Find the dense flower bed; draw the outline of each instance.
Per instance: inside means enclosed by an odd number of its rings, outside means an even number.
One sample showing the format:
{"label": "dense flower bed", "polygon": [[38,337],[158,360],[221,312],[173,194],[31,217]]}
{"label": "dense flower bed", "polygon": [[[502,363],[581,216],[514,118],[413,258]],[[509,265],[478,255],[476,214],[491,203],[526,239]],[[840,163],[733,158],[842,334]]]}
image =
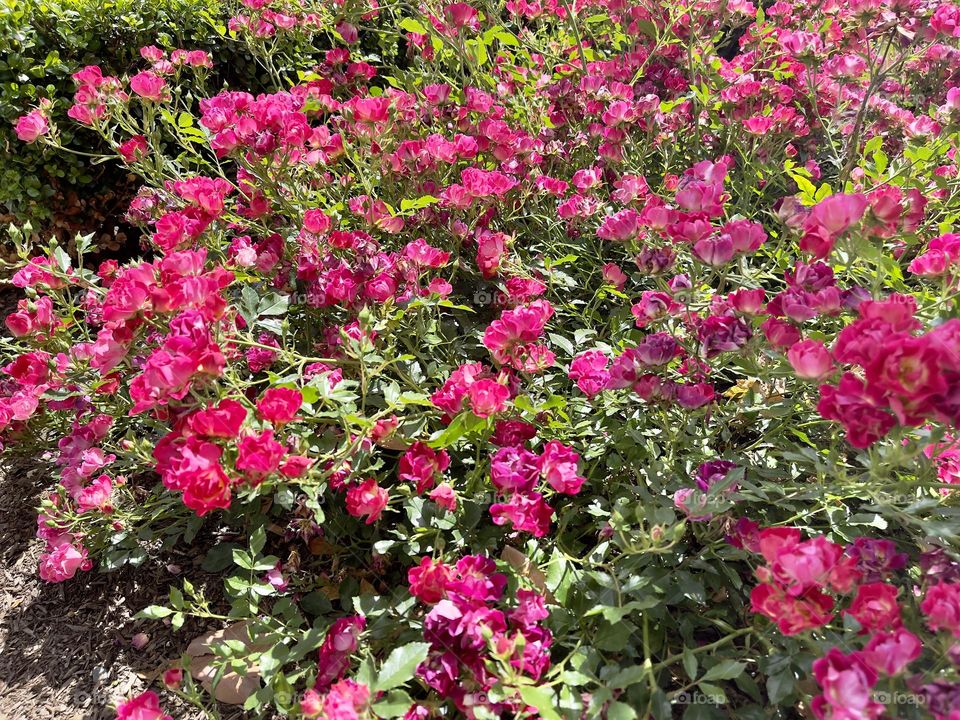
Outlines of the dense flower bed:
{"label": "dense flower bed", "polygon": [[[960,483],[960,321],[958,317],[960,78],[960,7],[936,2],[696,3],[510,1],[501,4],[323,5],[248,0],[228,24],[269,62],[275,37],[292,32],[326,33],[333,48],[273,94],[199,91],[214,59],[200,51],[142,48],[143,65],[121,79],[92,66],[78,71],[70,118],[97,131],[144,184],[128,214],[150,237],[143,260],[90,268],[58,247],[23,260],[11,279],[26,295],[7,320],[0,419],[9,451],[45,451],[60,474],[38,517],[44,580],[82,582],[85,572],[147,562],[166,546],[207,542],[209,567],[225,570],[229,607],[212,602],[188,581],[143,615],[180,625],[190,616],[244,624],[211,655],[212,673],[255,674],[247,709],[307,718],[754,718],[807,716],[835,720],[899,717],[960,718],[960,571],[956,485]],[[168,690],[204,708],[195,660],[187,655],[163,677]],[[25,142],[57,142],[43,105],[17,121]],[[146,693],[119,707],[120,718],[162,718],[158,695]]]}

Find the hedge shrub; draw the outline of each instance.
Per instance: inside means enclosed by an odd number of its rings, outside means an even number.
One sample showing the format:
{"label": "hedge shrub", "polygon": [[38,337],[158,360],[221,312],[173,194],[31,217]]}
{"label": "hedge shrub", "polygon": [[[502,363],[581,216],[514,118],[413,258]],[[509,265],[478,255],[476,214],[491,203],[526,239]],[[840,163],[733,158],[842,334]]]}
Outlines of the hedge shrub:
{"label": "hedge shrub", "polygon": [[[223,10],[225,4],[211,0],[111,0],[103,3],[97,0],[0,0],[0,144],[5,152],[0,155],[0,217],[21,226],[28,221],[37,229],[91,230],[90,221],[107,224],[122,217],[123,202],[111,202],[117,195],[128,198],[135,189],[113,163],[99,164],[94,156],[105,149],[95,133],[64,121],[74,85],[71,75],[85,65],[99,65],[107,74],[122,74],[137,66],[141,46],[156,45],[166,48],[186,47],[211,51],[217,62],[213,82],[256,91],[274,89],[270,73],[257,63],[243,44],[229,41]],[[63,150],[19,144],[12,127],[16,119],[44,97],[54,102],[52,120],[61,120]]]}

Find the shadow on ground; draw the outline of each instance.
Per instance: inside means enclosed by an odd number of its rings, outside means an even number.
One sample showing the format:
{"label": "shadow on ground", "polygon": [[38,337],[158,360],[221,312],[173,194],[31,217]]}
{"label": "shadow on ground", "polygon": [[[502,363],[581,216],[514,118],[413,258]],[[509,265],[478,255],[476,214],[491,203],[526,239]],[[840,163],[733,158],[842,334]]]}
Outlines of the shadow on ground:
{"label": "shadow on ground", "polygon": [[[188,555],[149,559],[141,568],[126,568],[113,573],[84,572],[62,584],[43,583],[35,573],[42,543],[35,538],[36,508],[41,494],[53,484],[54,474],[48,467],[21,463],[0,469],[0,679],[0,718],[12,720],[113,720],[115,703],[157,684],[159,675],[177,658],[190,639],[210,628],[188,622],[177,634],[161,622],[133,620],[134,614],[149,604],[164,604],[170,584],[181,584],[170,566],[179,563],[185,568],[193,562]],[[167,702],[167,710],[181,720],[203,717]],[[150,642],[140,650],[135,649],[130,640],[138,633],[147,633]],[[243,717],[236,709],[224,709],[222,718]]]}

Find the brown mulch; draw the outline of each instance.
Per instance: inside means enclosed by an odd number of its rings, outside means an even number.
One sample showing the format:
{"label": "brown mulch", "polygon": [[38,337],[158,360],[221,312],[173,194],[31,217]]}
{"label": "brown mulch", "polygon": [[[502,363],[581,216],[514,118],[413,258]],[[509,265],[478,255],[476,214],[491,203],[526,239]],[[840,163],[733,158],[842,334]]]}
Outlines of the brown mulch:
{"label": "brown mulch", "polygon": [[[165,604],[170,584],[180,586],[178,563],[196,584],[199,559],[186,552],[161,558],[151,557],[140,568],[124,568],[113,573],[81,572],[71,581],[51,585],[40,580],[35,569],[43,544],[35,538],[36,508],[41,493],[52,484],[49,469],[21,464],[0,472],[0,720],[112,720],[117,702],[151,687],[158,689],[160,674],[178,659],[191,639],[214,626],[188,621],[178,633],[160,621],[134,620],[133,615],[148,604]],[[184,720],[193,720],[204,716],[166,695],[163,699],[168,712]],[[136,633],[147,633],[150,641],[139,651],[130,643]],[[244,717],[237,708],[220,708],[223,719]],[[221,579],[209,577],[211,590]]]}
{"label": "brown mulch", "polygon": [[[44,544],[36,538],[36,511],[41,495],[56,483],[55,470],[40,462],[19,459],[0,465],[0,720],[114,720],[116,703],[147,689],[161,690],[159,675],[178,660],[192,638],[218,626],[188,620],[177,633],[163,621],[133,620],[133,615],[150,604],[166,604],[170,585],[180,587],[180,567],[195,585],[205,586],[208,597],[219,597],[222,578],[201,572],[199,552],[193,548],[152,556],[141,566],[103,574],[96,569],[59,584],[44,583],[37,575],[37,564]],[[41,244],[53,235],[71,250],[75,234],[94,229],[94,255],[122,258],[137,253],[139,232],[124,223],[123,214],[136,188],[130,177],[111,190],[80,195],[68,189],[62,195],[55,218],[44,227],[34,230],[34,241]],[[206,716],[161,691],[164,708],[177,719],[195,720]],[[20,292],[4,284],[0,289],[0,334],[7,334],[1,319],[15,309]],[[239,708],[220,706],[220,717],[226,720],[245,717]],[[132,645],[132,637],[144,632],[150,640],[139,650]],[[0,257],[12,258],[12,243],[0,242]],[[18,219],[0,213],[3,226]]]}
{"label": "brown mulch", "polygon": [[[177,661],[193,638],[219,626],[190,620],[176,633],[165,621],[133,620],[134,614],[150,604],[166,604],[170,585],[181,587],[181,571],[212,600],[222,596],[222,577],[202,572],[200,546],[153,554],[141,566],[105,573],[94,569],[64,583],[51,584],[41,581],[36,571],[43,544],[36,536],[36,510],[42,495],[55,485],[57,469],[37,458],[17,458],[16,447],[10,447],[0,468],[0,720],[114,720],[116,704],[149,688],[161,691],[159,675]],[[160,692],[165,710],[179,720],[199,720],[206,716],[167,693]],[[15,308],[20,292],[9,286],[0,286],[0,320]],[[234,720],[245,716],[237,707],[219,707],[222,720]],[[141,649],[134,648],[132,638],[142,632],[150,639]]]}

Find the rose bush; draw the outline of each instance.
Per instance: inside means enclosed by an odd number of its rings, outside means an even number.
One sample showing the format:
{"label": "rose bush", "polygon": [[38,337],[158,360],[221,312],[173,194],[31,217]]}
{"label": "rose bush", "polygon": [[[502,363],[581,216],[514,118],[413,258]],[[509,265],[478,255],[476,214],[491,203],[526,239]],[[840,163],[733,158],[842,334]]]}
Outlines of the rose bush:
{"label": "rose bush", "polygon": [[[181,627],[187,617],[242,623],[240,636],[214,645],[212,675],[256,673],[250,711],[311,718],[787,718],[960,717],[960,571],[957,511],[960,352],[957,140],[960,136],[960,8],[936,2],[696,2],[321,4],[248,0],[229,23],[269,65],[275,36],[300,32],[323,33],[331,45],[308,74],[278,74],[275,93],[201,92],[212,58],[202,51],[142,49],[143,63],[121,78],[91,66],[78,71],[70,118],[96,131],[144,184],[128,214],[151,238],[144,258],[92,268],[55,245],[15,267],[11,281],[26,294],[8,320],[0,416],[8,453],[45,451],[59,474],[38,518],[44,580],[82,582],[85,572],[150,561],[166,547],[204,541],[209,568],[225,570],[226,601],[211,599],[188,580],[142,614]],[[163,677],[170,692],[206,709],[193,661],[188,654]],[[21,121],[26,142],[48,142],[58,131],[41,105]],[[163,717],[151,692],[120,706],[120,717]]]}
{"label": "rose bush", "polygon": [[[222,3],[205,0],[109,0],[3,0],[0,4],[0,142],[6,150],[0,157],[0,216],[15,217],[18,226],[29,222],[37,235],[55,230],[62,241],[71,240],[81,220],[70,221],[82,204],[95,218],[87,218],[85,233],[97,230],[96,219],[108,230],[122,221],[124,206],[136,189],[122,168],[99,162],[98,156],[110,147],[100,144],[98,136],[83,126],[68,123],[66,114],[73,85],[71,74],[86,64],[98,64],[107,75],[124,72],[137,64],[140,46],[152,43],[169,49],[183,47],[217,51],[219,61],[207,81],[212,87],[235,86],[257,92],[271,88],[275,83],[268,66],[256,62],[242,38],[235,38],[221,14]],[[309,68],[310,35],[291,32],[273,42],[270,68]],[[17,123],[26,108],[48,102],[44,112],[59,129],[57,146],[36,143],[28,147],[17,142],[18,129],[34,132],[30,121]]]}

